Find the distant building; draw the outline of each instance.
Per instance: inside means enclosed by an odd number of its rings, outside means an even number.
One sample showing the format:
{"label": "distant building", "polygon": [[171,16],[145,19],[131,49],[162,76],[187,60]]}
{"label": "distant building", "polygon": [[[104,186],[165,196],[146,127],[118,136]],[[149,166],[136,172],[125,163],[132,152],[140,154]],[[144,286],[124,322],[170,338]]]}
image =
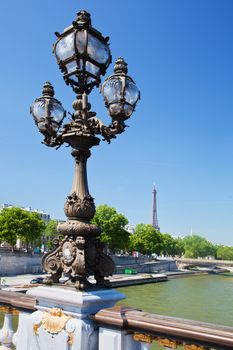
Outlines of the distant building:
{"label": "distant building", "polygon": [[[20,207],[20,209],[30,212],[32,212],[37,213],[42,220],[47,224],[51,219],[50,214],[46,213],[45,211],[36,209],[32,209],[31,207]],[[9,208],[15,207],[13,205],[4,203],[1,207],[2,208],[0,209]]]}
{"label": "distant building", "polygon": [[125,226],[125,230],[131,234],[134,234],[135,232],[135,226],[133,225],[128,224]]}

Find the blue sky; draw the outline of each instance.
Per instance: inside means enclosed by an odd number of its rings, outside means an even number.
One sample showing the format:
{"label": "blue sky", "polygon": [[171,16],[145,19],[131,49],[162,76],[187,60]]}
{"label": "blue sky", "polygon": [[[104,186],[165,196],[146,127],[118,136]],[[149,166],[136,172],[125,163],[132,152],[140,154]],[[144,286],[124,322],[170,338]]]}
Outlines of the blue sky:
{"label": "blue sky", "polygon": [[[29,115],[29,106],[36,97],[40,96],[43,83],[48,80],[54,85],[57,98],[61,100],[65,109],[72,112],[72,102],[75,97],[70,87],[66,87],[52,52],[52,45],[55,39],[54,31],[62,32],[76,17],[76,12],[83,8],[91,12],[93,26],[110,38],[113,60],[122,55],[129,64],[129,73],[135,80],[141,92],[142,98],[135,113],[128,122],[129,128],[109,145],[104,143],[94,149],[88,165],[89,187],[97,205],[106,203],[125,214],[131,224],[151,223],[151,203],[153,182],[157,187],[158,217],[161,231],[177,235],[188,235],[191,229],[215,242],[233,245],[233,43],[233,4],[232,0],[130,0],[124,1],[98,0],[49,0],[10,0],[1,2],[0,20],[1,42],[0,90],[1,96],[1,118],[0,157],[1,161],[0,182],[0,203],[9,203],[20,206],[30,206],[47,211],[55,218],[64,218],[63,203],[71,187],[73,172],[73,160],[67,147],[56,151],[41,144],[42,139]],[[110,121],[97,88],[90,96],[91,107],[106,124]],[[112,65],[108,68],[107,77],[112,71]]]}

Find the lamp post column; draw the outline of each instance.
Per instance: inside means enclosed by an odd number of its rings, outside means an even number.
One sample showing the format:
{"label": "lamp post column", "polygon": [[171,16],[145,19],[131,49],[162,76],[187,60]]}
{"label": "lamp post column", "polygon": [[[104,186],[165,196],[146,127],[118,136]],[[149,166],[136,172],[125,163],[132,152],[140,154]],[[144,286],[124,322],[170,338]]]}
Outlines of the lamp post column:
{"label": "lamp post column", "polygon": [[[111,258],[103,252],[104,246],[99,239],[101,229],[95,225],[90,223],[95,214],[95,206],[94,201],[89,192],[86,167],[87,161],[91,154],[90,149],[99,144],[100,139],[94,136],[91,131],[85,128],[85,122],[88,118],[88,112],[84,107],[83,110],[76,111],[73,117],[73,121],[69,127],[63,134],[63,141],[69,144],[72,148],[72,155],[75,159],[75,171],[71,193],[67,197],[64,207],[64,210],[67,217],[67,221],[58,225],[58,233],[61,234],[62,239],[58,240],[57,244],[53,250],[45,255],[42,261],[43,266],[45,270],[51,273],[51,277],[47,279],[47,283],[58,283],[63,271],[69,278],[66,284],[74,283],[76,288],[81,290],[93,288],[93,284],[89,283],[87,279],[88,275],[94,275],[97,287],[103,287],[110,286],[110,282],[104,279],[114,272],[114,264]],[[76,107],[80,104],[73,103]]]}

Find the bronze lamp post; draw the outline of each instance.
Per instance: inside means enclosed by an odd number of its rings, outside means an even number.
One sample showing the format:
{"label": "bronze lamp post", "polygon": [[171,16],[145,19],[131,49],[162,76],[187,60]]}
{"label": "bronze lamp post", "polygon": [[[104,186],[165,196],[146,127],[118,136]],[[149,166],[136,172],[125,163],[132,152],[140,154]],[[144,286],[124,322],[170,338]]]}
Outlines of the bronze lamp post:
{"label": "bronze lamp post", "polygon": [[30,111],[39,130],[44,136],[44,144],[50,147],[60,147],[64,142],[72,147],[72,155],[75,160],[75,171],[71,193],[67,197],[64,207],[67,221],[58,225],[59,237],[54,240],[54,246],[53,250],[45,254],[42,261],[44,270],[52,274],[44,283],[58,283],[63,271],[69,278],[68,283],[81,290],[94,287],[86,278],[90,275],[94,275],[96,282],[95,287],[106,287],[111,285],[106,278],[114,272],[114,264],[111,258],[103,251],[104,247],[99,238],[102,229],[90,223],[95,213],[95,204],[88,188],[86,164],[91,154],[90,149],[99,144],[100,140],[96,135],[101,135],[109,144],[111,139],[125,130],[125,120],[129,118],[133,112],[140,95],[135,83],[127,74],[127,65],[123,58],[118,58],[114,67],[114,74],[107,78],[101,87],[101,91],[112,122],[107,126],[96,117],[96,113],[91,111],[91,106],[88,100],[88,95],[95,86],[99,86],[101,79],[111,62],[111,55],[108,40],[98,31],[91,26],[90,14],[85,11],[79,11],[76,20],[61,34],[55,33],[58,37],[53,49],[58,64],[66,84],[71,86],[77,97],[73,104],[74,112],[71,116],[71,120],[64,124],[66,114],[60,102],[54,98],[54,89],[48,81],[44,85],[41,97],[35,100],[31,107]]}

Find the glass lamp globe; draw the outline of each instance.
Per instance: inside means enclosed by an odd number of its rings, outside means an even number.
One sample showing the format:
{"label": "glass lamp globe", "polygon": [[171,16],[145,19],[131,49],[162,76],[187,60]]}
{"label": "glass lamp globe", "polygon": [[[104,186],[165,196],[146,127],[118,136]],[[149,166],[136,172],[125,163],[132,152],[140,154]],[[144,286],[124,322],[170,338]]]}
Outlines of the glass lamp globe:
{"label": "glass lamp globe", "polygon": [[36,99],[30,108],[30,113],[31,113],[36,124],[40,132],[46,136],[56,136],[57,132],[61,125],[66,113],[61,104],[58,100],[54,98],[54,91],[53,87],[50,82],[46,82],[43,87],[42,96]]}
{"label": "glass lamp globe", "polygon": [[137,87],[132,78],[127,75],[128,70],[127,65],[123,58],[118,58],[115,64],[114,69],[114,74],[106,79],[101,88],[101,92],[104,98],[105,104],[111,117],[115,119],[127,119],[130,117],[134,110],[137,102],[140,97],[140,93]]}
{"label": "glass lamp globe", "polygon": [[91,26],[91,21],[90,14],[83,10],[77,13],[77,18],[70,27],[66,28],[62,34],[55,33],[58,37],[58,39],[54,45],[54,52],[59,66],[64,75],[64,79],[68,85],[70,85],[76,93],[81,94],[84,92],[88,93],[92,90],[94,86],[98,86],[100,83],[100,76],[105,74],[106,70],[111,62],[111,55],[108,42],[108,38],[104,38],[101,33]]}

